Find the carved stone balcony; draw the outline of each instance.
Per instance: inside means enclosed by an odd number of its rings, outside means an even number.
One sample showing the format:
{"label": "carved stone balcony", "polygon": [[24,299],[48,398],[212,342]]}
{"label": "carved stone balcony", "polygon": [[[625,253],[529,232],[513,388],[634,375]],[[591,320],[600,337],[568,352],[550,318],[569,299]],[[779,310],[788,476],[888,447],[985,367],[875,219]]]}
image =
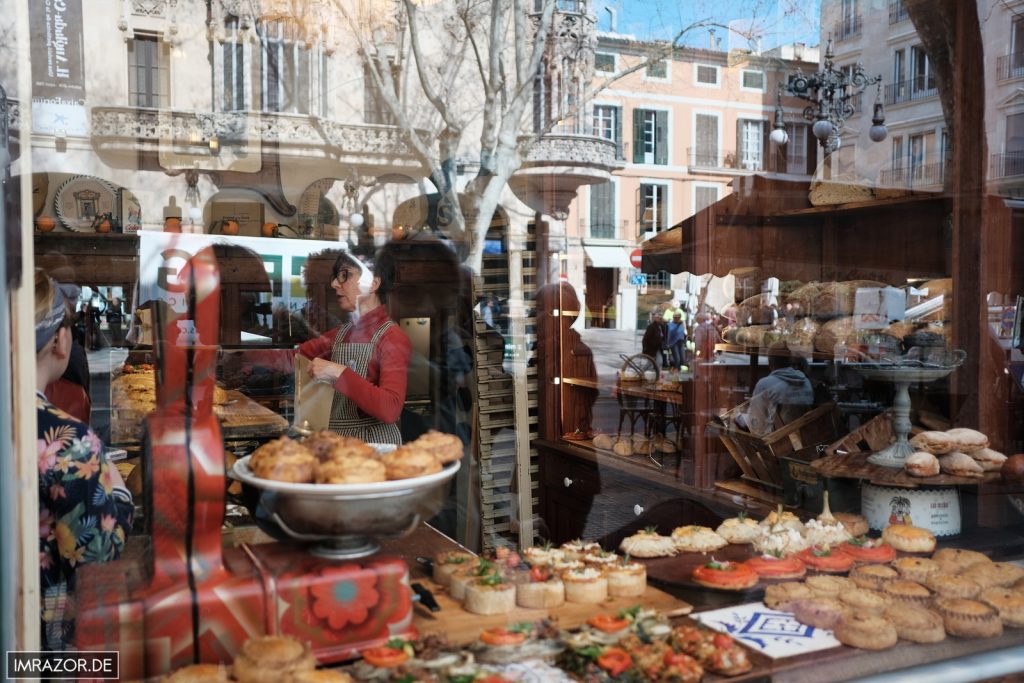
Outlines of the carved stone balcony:
{"label": "carved stone balcony", "polygon": [[626,162],[617,158],[615,142],[598,136],[575,134],[547,134],[530,145],[521,167],[510,179],[509,184],[514,193],[525,203],[533,209],[560,219],[567,215],[569,206],[581,185],[600,183],[610,179],[612,171],[624,168]]}
{"label": "carved stone balcony", "polygon": [[120,106],[116,107],[94,107],[91,112],[92,139],[97,153],[115,156],[132,152],[156,154],[163,168],[183,168],[224,169],[229,164],[236,170],[245,170],[245,159],[256,161],[263,145],[271,145],[282,158],[317,158],[349,165],[383,166],[393,170],[419,169],[420,165],[404,141],[402,131],[394,126],[376,125],[354,125],[305,115],[259,112],[205,112]]}

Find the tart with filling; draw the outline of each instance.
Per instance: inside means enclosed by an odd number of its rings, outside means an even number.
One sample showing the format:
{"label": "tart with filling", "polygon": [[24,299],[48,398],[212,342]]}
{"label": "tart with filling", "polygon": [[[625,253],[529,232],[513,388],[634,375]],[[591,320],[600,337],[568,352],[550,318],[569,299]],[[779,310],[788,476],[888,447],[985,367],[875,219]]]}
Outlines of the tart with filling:
{"label": "tart with filling", "polygon": [[568,602],[577,603],[594,604],[604,601],[608,596],[608,582],[601,570],[591,567],[585,567],[567,571],[562,576],[565,589],[565,597]]}
{"label": "tart with filling", "polygon": [[468,584],[465,590],[465,596],[463,608],[471,613],[483,615],[506,614],[512,611],[516,605],[516,586],[506,581],[499,572],[494,572],[476,579]]}
{"label": "tart with filling", "polygon": [[939,597],[934,602],[935,610],[942,616],[946,632],[952,635],[968,638],[984,638],[1001,636],[1003,629],[1003,625],[999,614],[995,608],[988,604],[970,599]]}
{"label": "tart with filling", "polygon": [[733,562],[713,560],[694,569],[692,576],[694,582],[706,587],[728,590],[744,590],[755,586],[758,582],[758,574],[745,564]]}
{"label": "tart with filling", "polygon": [[516,584],[516,604],[521,607],[545,609],[561,606],[565,601],[565,590],[563,581],[551,568],[543,565],[538,565],[531,568],[526,574],[525,579]]}
{"label": "tart with filling", "polygon": [[711,552],[728,545],[728,541],[708,527],[692,525],[678,527],[672,531],[672,537],[678,550],[685,552]]}
{"label": "tart with filling", "polygon": [[433,563],[432,577],[435,582],[443,586],[449,586],[451,581],[451,576],[459,569],[474,567],[477,561],[477,557],[471,553],[464,551],[442,551],[435,555]]}
{"label": "tart with filling", "polygon": [[627,557],[620,562],[605,568],[605,575],[608,585],[608,593],[610,597],[640,597],[646,592],[647,579],[646,568],[642,563],[632,561]]}
{"label": "tart with filling", "polygon": [[761,529],[758,523],[754,519],[747,517],[744,513],[740,513],[737,517],[728,519],[722,522],[716,530],[717,534],[732,544],[750,544],[761,535]]}
{"label": "tart with filling", "polygon": [[820,572],[833,573],[844,573],[850,570],[854,563],[853,558],[841,551],[826,544],[824,545],[816,545],[799,552],[797,556],[805,565]]}
{"label": "tart with filling", "polygon": [[837,622],[833,630],[834,636],[843,644],[861,649],[878,650],[886,649],[895,646],[898,640],[897,632],[893,624],[877,614],[869,612],[855,610],[843,615]]}
{"label": "tart with filling", "polygon": [[678,552],[674,538],[658,534],[655,528],[650,527],[623,539],[619,547],[625,553],[634,557],[645,558],[665,557],[674,555]]}
{"label": "tart with filling", "polygon": [[765,554],[749,559],[744,564],[751,569],[760,577],[768,579],[789,579],[803,577],[806,573],[806,565],[795,555],[780,557],[770,554]]}
{"label": "tart with filling", "polygon": [[942,617],[934,611],[922,606],[900,603],[894,603],[886,607],[883,616],[892,623],[901,639],[919,643],[931,643],[943,641],[946,636]]}
{"label": "tart with filling", "polygon": [[860,563],[883,563],[890,562],[895,559],[897,554],[894,547],[877,539],[873,539],[866,536],[852,538],[840,545],[839,549]]}

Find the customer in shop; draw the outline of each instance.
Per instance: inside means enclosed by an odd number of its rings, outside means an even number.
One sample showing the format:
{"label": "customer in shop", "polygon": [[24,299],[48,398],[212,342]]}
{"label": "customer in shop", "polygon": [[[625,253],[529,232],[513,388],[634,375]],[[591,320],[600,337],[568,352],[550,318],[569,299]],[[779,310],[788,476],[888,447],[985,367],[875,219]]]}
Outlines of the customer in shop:
{"label": "customer in shop", "polygon": [[386,245],[377,256],[371,272],[365,272],[361,263],[348,252],[340,254],[334,264],[331,284],[341,309],[350,315],[349,321],[299,346],[298,353],[312,360],[309,373],[315,380],[331,384],[335,390],[329,423],[330,429],[340,434],[356,436],[368,442],[402,444],[402,438],[398,422],[405,402],[411,346],[409,338],[389,316],[386,305],[395,281],[396,261],[392,251]]}
{"label": "customer in shop", "polygon": [[73,308],[58,284],[42,271],[37,269],[34,277],[38,448],[39,548],[41,607],[41,644],[47,650],[68,650],[74,647],[74,598],[77,570],[84,564],[110,561],[119,558],[132,519],[132,499],[118,470],[106,460],[103,444],[89,426],[49,402],[43,393],[44,388],[63,374],[68,365],[71,353]]}
{"label": "customer in shop", "polygon": [[739,413],[736,418],[736,424],[740,427],[760,436],[770,433],[776,428],[776,418],[782,424],[786,424],[801,415],[812,407],[815,399],[813,386],[807,376],[807,362],[801,357],[789,354],[784,346],[771,349],[768,361],[769,374],[757,382],[746,411]]}

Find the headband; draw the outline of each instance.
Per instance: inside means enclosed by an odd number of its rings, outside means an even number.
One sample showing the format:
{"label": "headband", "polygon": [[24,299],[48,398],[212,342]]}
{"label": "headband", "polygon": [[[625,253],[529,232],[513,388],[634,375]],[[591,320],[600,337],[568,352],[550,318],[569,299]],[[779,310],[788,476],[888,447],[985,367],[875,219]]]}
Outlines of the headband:
{"label": "headband", "polygon": [[66,298],[77,298],[79,289],[76,285],[58,283],[50,278],[51,285],[53,289],[53,297],[50,309],[44,318],[35,324],[35,341],[37,353],[56,335],[64,320],[66,310],[65,303]]}

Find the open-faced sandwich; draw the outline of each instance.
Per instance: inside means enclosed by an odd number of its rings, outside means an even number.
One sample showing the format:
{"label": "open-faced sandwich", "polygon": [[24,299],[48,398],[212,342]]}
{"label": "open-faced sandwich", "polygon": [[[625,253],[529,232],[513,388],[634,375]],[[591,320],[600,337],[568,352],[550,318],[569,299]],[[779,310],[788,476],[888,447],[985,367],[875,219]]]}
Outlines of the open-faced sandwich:
{"label": "open-faced sandwich", "polygon": [[843,573],[849,571],[854,563],[854,559],[845,553],[827,544],[811,546],[798,553],[797,557],[808,567],[821,572],[832,573]]}
{"label": "open-faced sandwich", "polygon": [[495,627],[482,630],[477,639],[469,648],[476,660],[486,664],[506,664],[531,659],[553,660],[564,648],[559,637],[558,629],[548,620],[542,620],[538,622],[518,622],[505,627]]}
{"label": "open-faced sandwich", "polygon": [[715,632],[699,626],[680,626],[673,629],[670,641],[673,645],[684,653],[693,657],[706,669],[714,673],[729,676],[735,676],[751,670],[752,666],[746,651],[729,635]]}
{"label": "open-faced sandwich", "polygon": [[747,560],[744,564],[751,569],[760,577],[767,579],[791,579],[803,577],[806,573],[806,566],[796,555],[780,556],[769,554],[763,554]]}
{"label": "open-faced sandwich", "polygon": [[851,557],[858,563],[885,563],[890,562],[896,558],[896,550],[890,544],[865,536],[851,538],[839,546],[840,550]]}

